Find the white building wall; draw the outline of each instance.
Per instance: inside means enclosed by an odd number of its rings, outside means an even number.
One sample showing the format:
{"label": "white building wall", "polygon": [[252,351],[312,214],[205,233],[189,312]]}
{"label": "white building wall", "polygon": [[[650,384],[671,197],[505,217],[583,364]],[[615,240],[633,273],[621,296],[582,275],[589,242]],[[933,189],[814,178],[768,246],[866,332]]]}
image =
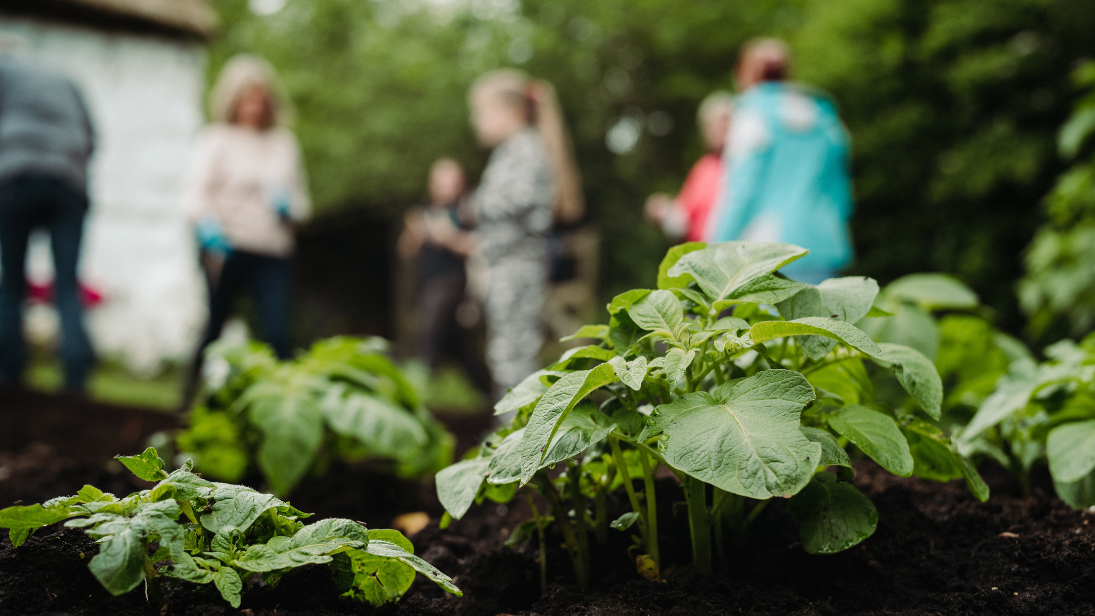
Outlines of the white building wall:
{"label": "white building wall", "polygon": [[[98,140],[90,171],[91,210],[87,222],[81,265],[82,280],[105,293],[105,301],[89,313],[89,329],[99,355],[119,357],[137,372],[154,372],[164,360],[186,360],[204,321],[204,288],[197,266],[192,236],[179,207],[179,187],[192,138],[203,121],[200,107],[206,54],[200,43],[152,35],[139,35],[22,18],[0,17],[0,37],[14,41],[15,55],[65,74],[82,86],[95,123]],[[32,250],[31,277],[39,278],[50,268],[47,245],[41,239]]]}

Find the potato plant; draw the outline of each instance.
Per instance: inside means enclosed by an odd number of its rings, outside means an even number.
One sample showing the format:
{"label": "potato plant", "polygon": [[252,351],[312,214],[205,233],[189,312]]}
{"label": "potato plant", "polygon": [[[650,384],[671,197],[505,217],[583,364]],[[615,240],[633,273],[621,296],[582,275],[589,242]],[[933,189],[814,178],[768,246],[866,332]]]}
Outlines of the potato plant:
{"label": "potato plant", "polygon": [[167,474],[157,451],[151,447],[138,456],[117,457],[136,477],[157,483],[151,488],[119,498],[86,484],[75,496],[58,497],[41,504],[0,509],[0,528],[8,528],[12,544],[17,549],[36,529],[65,520],[66,527],[81,528],[100,545],[99,553],[90,560],[89,568],[105,589],[116,596],[132,591],[144,581],[149,599],[162,609],[164,603],[160,580],[167,576],[201,585],[212,584],[231,607],[238,608],[248,581],[259,575],[264,584],[276,584],[287,571],[308,564],[329,564],[335,581],[344,596],[378,605],[399,599],[420,572],[450,593],[461,595],[450,578],[413,554],[413,545],[396,530],[368,530],[362,523],[344,519],[326,519],[307,525],[300,521],[311,516],[274,497],[239,485],[211,482],[192,472],[191,464]]}
{"label": "potato plant", "polygon": [[[943,395],[940,379],[930,359],[908,345],[875,342],[854,324],[865,318],[890,314],[874,307],[878,285],[868,277],[833,278],[813,287],[775,273],[807,251],[787,244],[733,242],[711,245],[692,243],[671,248],[658,271],[658,290],[633,290],[617,296],[608,306],[609,324],[585,326],[570,338],[597,341],[566,352],[557,363],[528,377],[497,404],[496,414],[514,416],[470,456],[437,474],[438,494],[449,515],[457,519],[484,497],[504,502],[526,485],[542,494],[552,510],[518,529],[513,540],[522,540],[549,522],[559,524],[579,584],[589,584],[590,541],[604,543],[609,530],[637,527],[637,570],[650,580],[659,577],[661,568],[654,477],[658,466],[665,466],[679,479],[687,506],[694,566],[705,574],[714,571],[712,545],[723,564],[728,561],[726,533],[742,533],[773,498],[786,498],[806,552],[831,554],[858,544],[874,532],[878,516],[873,504],[852,485],[851,445],[892,473],[909,477],[918,468],[957,467],[980,499],[988,498],[987,486],[938,425]],[[877,399],[865,363],[883,366],[919,405],[914,412],[888,408]],[[622,486],[633,510],[614,522],[605,516],[605,494]],[[565,471],[553,479],[550,468],[562,465]]]}
{"label": "potato plant", "polygon": [[390,461],[400,476],[419,476],[433,472],[451,463],[453,439],[422,404],[416,392],[385,353],[388,344],[383,340],[339,337],[317,342],[308,352],[295,359],[279,363],[267,346],[253,341],[240,345],[220,343],[207,351],[203,397],[192,411],[188,428],[177,437],[180,450],[196,459],[199,471],[226,481],[238,481],[253,464],[264,474],[274,494],[287,494],[310,468],[321,468],[333,458],[361,459],[370,458]]}
{"label": "potato plant", "polygon": [[1073,508],[1095,507],[1095,334],[1091,334],[1079,344],[1067,339],[1046,348],[1047,361],[1039,365],[1031,361],[1013,361],[1009,373],[999,379],[996,390],[984,402],[960,435],[959,444],[967,454],[987,454],[1013,472],[1029,494],[1031,484],[1030,475],[1034,465],[1047,462],[1058,496]]}

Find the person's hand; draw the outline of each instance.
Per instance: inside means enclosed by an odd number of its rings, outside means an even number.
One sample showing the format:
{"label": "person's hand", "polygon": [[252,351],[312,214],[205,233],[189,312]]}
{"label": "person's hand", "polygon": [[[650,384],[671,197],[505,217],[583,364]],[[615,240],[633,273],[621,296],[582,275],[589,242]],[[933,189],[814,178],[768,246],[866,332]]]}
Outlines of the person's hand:
{"label": "person's hand", "polygon": [[426,236],[431,243],[437,244],[443,246],[447,246],[452,243],[459,231],[454,224],[447,213],[427,212],[422,217],[423,225]]}
{"label": "person's hand", "polygon": [[665,193],[654,193],[647,198],[644,208],[644,211],[647,219],[656,225],[661,226],[663,221],[676,206],[675,201],[672,196]]}
{"label": "person's hand", "polygon": [[288,190],[284,189],[279,189],[272,192],[268,204],[272,211],[280,217],[284,221],[290,220],[291,216],[291,196]]}
{"label": "person's hand", "polygon": [[226,256],[231,253],[232,249],[231,243],[224,232],[219,220],[215,216],[206,216],[199,220],[195,227],[195,233],[203,251],[222,256]]}

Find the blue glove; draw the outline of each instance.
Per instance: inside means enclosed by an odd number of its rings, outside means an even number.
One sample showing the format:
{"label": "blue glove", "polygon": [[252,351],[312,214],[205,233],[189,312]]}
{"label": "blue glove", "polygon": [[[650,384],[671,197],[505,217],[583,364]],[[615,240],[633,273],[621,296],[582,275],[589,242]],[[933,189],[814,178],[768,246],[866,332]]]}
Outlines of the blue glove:
{"label": "blue glove", "polygon": [[271,208],[281,219],[286,220],[290,219],[291,196],[288,190],[282,189],[274,191],[269,202]]}
{"label": "blue glove", "polygon": [[195,232],[203,250],[216,254],[227,256],[232,253],[232,246],[221,226],[219,220],[211,216],[207,216],[200,220],[196,225]]}

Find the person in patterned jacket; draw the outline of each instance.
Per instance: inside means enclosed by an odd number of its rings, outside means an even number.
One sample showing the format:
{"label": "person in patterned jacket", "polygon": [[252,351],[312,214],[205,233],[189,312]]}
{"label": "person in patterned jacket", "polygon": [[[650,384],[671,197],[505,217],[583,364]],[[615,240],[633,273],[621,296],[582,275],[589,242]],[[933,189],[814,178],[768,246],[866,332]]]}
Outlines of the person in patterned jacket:
{"label": "person in patterned jacket", "polygon": [[487,355],[497,398],[539,367],[537,357],[543,341],[540,319],[548,281],[548,260],[547,235],[556,221],[573,222],[581,217],[584,209],[579,180],[570,144],[552,86],[515,70],[503,69],[482,75],[471,88],[469,97],[473,124],[479,142],[493,150],[473,199],[479,251],[487,265],[489,280],[486,301],[488,334]]}

